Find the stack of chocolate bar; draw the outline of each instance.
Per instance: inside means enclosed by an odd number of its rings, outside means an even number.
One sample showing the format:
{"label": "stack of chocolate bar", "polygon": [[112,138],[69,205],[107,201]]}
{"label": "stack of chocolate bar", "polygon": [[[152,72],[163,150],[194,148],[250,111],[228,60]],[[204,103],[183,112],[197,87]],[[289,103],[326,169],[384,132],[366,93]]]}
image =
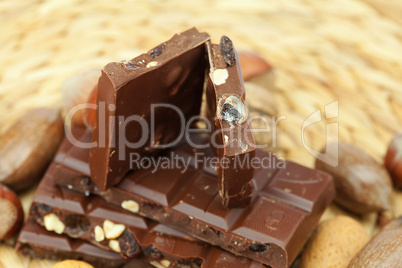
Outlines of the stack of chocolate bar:
{"label": "stack of chocolate bar", "polygon": [[[174,37],[146,53],[128,61],[110,63],[104,67],[98,85],[96,119],[96,126],[91,130],[75,126],[68,133],[38,188],[30,211],[30,215],[19,237],[17,249],[25,254],[38,258],[64,259],[69,258],[82,259],[98,267],[199,267],[289,267],[301,250],[323,213],[334,197],[334,186],[330,175],[286,161],[280,161],[273,154],[256,149],[245,99],[245,93],[237,54],[229,37],[222,37],[219,45],[211,44],[209,35],[193,28]],[[209,120],[199,116],[204,94]],[[210,127],[197,128],[201,121]]]}

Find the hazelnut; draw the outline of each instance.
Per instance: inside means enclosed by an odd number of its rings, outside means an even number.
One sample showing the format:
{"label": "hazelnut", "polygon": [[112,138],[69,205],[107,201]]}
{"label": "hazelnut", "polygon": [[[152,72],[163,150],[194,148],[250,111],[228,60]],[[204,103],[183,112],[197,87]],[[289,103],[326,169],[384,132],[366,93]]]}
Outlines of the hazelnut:
{"label": "hazelnut", "polygon": [[117,240],[110,240],[109,243],[109,247],[114,251],[120,253],[121,251],[119,243]]}
{"label": "hazelnut", "polygon": [[116,224],[112,222],[109,220],[105,220],[103,224],[103,228],[105,236],[108,239],[114,239],[119,237],[124,231],[126,229],[124,225],[122,224]]}
{"label": "hazelnut", "polygon": [[102,227],[101,227],[97,225],[98,226],[95,226],[94,230],[95,240],[96,242],[100,242],[104,240],[105,239],[105,235],[103,230]]}
{"label": "hazelnut", "polygon": [[221,85],[225,83],[229,75],[227,69],[214,69],[212,73],[212,79],[215,85]]}
{"label": "hazelnut", "polygon": [[62,234],[63,233],[65,229],[65,225],[64,224],[54,213],[50,213],[50,214],[45,215],[43,219],[45,228],[49,231],[53,231],[58,234]]}
{"label": "hazelnut", "polygon": [[388,171],[391,176],[393,183],[396,188],[402,188],[402,133],[396,134],[390,143],[384,160],[384,164]]}
{"label": "hazelnut", "polygon": [[22,225],[24,216],[22,208],[20,201],[18,197],[14,192],[4,185],[0,184],[0,220],[1,224],[0,233],[0,240],[8,239],[16,235],[20,229]]}
{"label": "hazelnut", "polygon": [[156,61],[152,61],[150,62],[146,65],[146,69],[147,68],[158,66],[158,62]]}
{"label": "hazelnut", "polygon": [[234,123],[238,125],[242,125],[247,122],[248,116],[248,112],[245,104],[241,97],[240,98],[234,95],[229,95],[231,96],[225,96],[219,100],[218,106],[217,109],[217,117],[222,120],[226,121],[230,123]]}
{"label": "hazelnut", "polygon": [[130,211],[134,213],[137,213],[139,211],[139,207],[138,203],[132,200],[126,200],[122,202],[121,205],[122,208]]}

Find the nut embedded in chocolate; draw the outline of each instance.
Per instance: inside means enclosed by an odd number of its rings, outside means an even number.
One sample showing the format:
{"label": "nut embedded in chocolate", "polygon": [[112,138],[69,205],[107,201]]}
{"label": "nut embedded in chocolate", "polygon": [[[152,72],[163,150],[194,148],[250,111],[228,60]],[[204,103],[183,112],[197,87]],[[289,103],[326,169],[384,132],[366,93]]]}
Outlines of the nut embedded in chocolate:
{"label": "nut embedded in chocolate", "polygon": [[102,227],[98,225],[96,227],[95,225],[94,232],[94,237],[96,242],[101,242],[105,239],[105,235]]}
{"label": "nut embedded in chocolate", "polygon": [[227,66],[232,66],[236,61],[236,57],[232,41],[226,36],[222,36],[220,42],[220,44],[221,52],[224,58],[224,60]]}
{"label": "nut embedded in chocolate", "polygon": [[113,239],[117,238],[123,233],[126,228],[123,224],[116,224],[112,222],[109,220],[105,220],[103,224],[104,234],[105,232],[105,237],[108,239]]}
{"label": "nut embedded in chocolate", "polygon": [[44,216],[43,220],[45,228],[49,231],[53,231],[58,234],[62,234],[63,233],[65,229],[65,225],[64,224],[58,217],[58,216],[53,213],[51,213]]}
{"label": "nut embedded in chocolate", "polygon": [[[288,267],[299,253],[318,221],[322,212],[332,200],[334,195],[334,185],[330,176],[322,172],[304,167],[291,162],[282,162],[269,153],[257,150],[256,158],[270,164],[257,169],[251,183],[256,189],[253,200],[247,208],[229,209],[223,208],[217,191],[205,191],[206,187],[216,185],[218,179],[211,169],[201,170],[192,163],[184,174],[181,168],[151,170],[145,169],[130,173],[118,186],[112,187],[105,194],[98,190],[94,194],[102,196],[110,204],[120,207],[124,200],[140,200],[141,214],[164,224],[170,225],[191,235],[232,252],[274,267]],[[82,161],[70,161],[82,159],[79,155],[87,155],[89,150],[75,147],[66,140],[62,147],[66,162],[60,162],[57,168],[65,174],[53,178],[56,183],[64,188],[74,181],[74,189],[82,193],[79,181],[73,179],[80,175],[77,168],[89,165]],[[173,154],[182,157],[186,161],[201,151],[194,151],[191,145],[183,143],[172,149]],[[193,135],[189,139],[196,144],[207,144],[209,138],[201,135]],[[141,247],[147,256],[161,257],[145,244]],[[157,260],[169,259],[167,252],[161,251],[165,256]],[[68,162],[75,162],[79,166],[65,166]],[[266,252],[257,253],[253,251],[264,251],[265,247],[259,245],[267,245]],[[206,157],[210,157],[212,152],[206,151]],[[159,179],[163,177],[163,184]],[[129,216],[136,216],[130,212]]]}
{"label": "nut embedded in chocolate", "polygon": [[122,252],[121,251],[119,243],[117,240],[110,240],[108,245],[109,245],[110,248],[114,251],[118,253]]}
{"label": "nut embedded in chocolate", "polygon": [[[232,45],[224,36],[220,46],[207,43],[207,49],[209,57],[210,70],[207,87],[207,93],[206,95],[211,123],[214,121],[210,143],[212,149],[219,160],[215,167],[218,179],[219,191],[221,198],[223,207],[227,208],[244,207],[249,204],[253,193],[253,187],[250,182],[254,173],[254,168],[247,164],[248,159],[252,159],[255,155],[255,143],[251,127],[248,111],[244,102],[245,94],[239,63],[237,60],[232,62],[233,66],[226,66],[224,53],[228,54],[232,51],[234,57],[238,57]],[[247,163],[240,165],[238,163]]]}
{"label": "nut embedded in chocolate", "polygon": [[[163,149],[161,145],[155,148],[155,144],[165,145],[175,141],[180,137],[182,130],[182,118],[186,123],[195,116],[199,115],[207,65],[205,43],[211,38],[205,33],[200,33],[193,28],[175,36],[150,52],[152,56],[148,53],[140,55],[126,62],[113,62],[108,64],[103,68],[98,84],[96,119],[92,139],[98,146],[91,147],[90,162],[90,173],[91,179],[102,192],[116,184],[132,169],[137,169],[139,165],[133,165],[129,160],[133,153],[138,154],[142,157],[156,154]],[[181,111],[180,115],[170,107],[155,105],[163,103],[172,104]],[[132,69],[133,64],[138,65],[140,68]],[[100,104],[105,105],[106,109],[102,109]],[[117,109],[108,109],[112,107]],[[152,126],[156,126],[153,130]]]}
{"label": "nut embedded in chocolate", "polygon": [[122,202],[121,206],[122,208],[132,212],[135,213],[137,213],[139,211],[139,207],[138,203],[132,200],[126,200]]}
{"label": "nut embedded in chocolate", "polygon": [[151,245],[152,246],[149,246],[144,250],[144,254],[147,256],[152,257],[154,259],[158,259],[163,258],[164,255],[157,249],[156,250],[155,246]]}
{"label": "nut embedded in chocolate", "polygon": [[131,232],[126,229],[121,236],[119,240],[119,246],[121,250],[121,251],[125,256],[129,256],[130,257],[134,256],[140,252],[140,248],[135,238]]}
{"label": "nut embedded in chocolate", "polygon": [[72,237],[76,237],[80,236],[85,233],[90,229],[90,225],[91,225],[90,221],[87,216],[76,214],[71,214],[64,218],[65,229],[66,233],[67,233]]}
{"label": "nut embedded in chocolate", "polygon": [[140,65],[135,64],[130,60],[126,61],[121,62],[123,63],[125,68],[133,70],[141,68],[138,66]]}
{"label": "nut embedded in chocolate", "polygon": [[230,123],[234,123],[238,125],[242,125],[246,123],[248,118],[248,114],[247,109],[243,101],[236,96],[232,95],[231,96],[224,98],[219,99],[219,103],[217,111],[217,116],[222,120],[226,121]]}
{"label": "nut embedded in chocolate", "polygon": [[165,48],[165,43],[161,44],[150,50],[149,55],[154,59],[156,57],[160,56],[163,52]]}
{"label": "nut embedded in chocolate", "polygon": [[47,205],[42,203],[43,204],[40,204],[37,206],[41,212],[47,213],[51,211],[52,209],[51,207]]}
{"label": "nut embedded in chocolate", "polygon": [[268,247],[268,245],[266,244],[262,244],[254,243],[249,245],[249,251],[257,253],[263,253],[267,251]]}

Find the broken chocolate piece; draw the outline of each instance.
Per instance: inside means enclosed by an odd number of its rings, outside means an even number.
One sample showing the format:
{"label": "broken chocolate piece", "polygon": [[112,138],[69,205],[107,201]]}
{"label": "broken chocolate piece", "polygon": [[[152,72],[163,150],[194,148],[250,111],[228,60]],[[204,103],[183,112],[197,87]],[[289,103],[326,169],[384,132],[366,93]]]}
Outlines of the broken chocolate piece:
{"label": "broken chocolate piece", "polygon": [[105,190],[112,185],[117,184],[130,169],[136,169],[130,166],[130,160],[132,156],[152,155],[165,148],[176,140],[180,140],[185,124],[192,117],[199,114],[207,64],[207,57],[205,51],[205,42],[210,39],[208,34],[199,32],[194,28],[176,35],[173,38],[158,46],[147,53],[139,56],[129,61],[109,63],[103,69],[98,85],[97,105],[96,116],[97,121],[92,139],[96,146],[91,149],[90,167],[91,171],[91,178],[100,190]]}
{"label": "broken chocolate piece", "polygon": [[[184,143],[172,150],[173,154],[190,164],[187,168],[175,166],[169,158],[169,154],[160,156],[169,161],[171,168],[163,169],[143,169],[129,174],[118,185],[102,192],[92,185],[90,180],[81,181],[88,175],[80,172],[88,164],[89,150],[75,147],[65,140],[58,154],[65,155],[61,158],[56,156],[56,161],[61,160],[55,170],[54,178],[58,185],[83,193],[89,189],[94,193],[100,195],[111,204],[121,206],[126,200],[131,200],[138,204],[134,212],[175,228],[188,234],[234,253],[274,267],[288,267],[297,256],[317,224],[322,213],[334,198],[334,186],[331,176],[318,170],[313,170],[291,162],[282,162],[269,153],[257,150],[255,161],[260,161],[261,167],[256,170],[252,183],[255,190],[251,204],[246,208],[226,210],[222,206],[220,197],[216,188],[217,180],[214,170],[199,164],[200,155],[211,156],[209,149],[202,150],[193,148],[188,144]],[[198,134],[190,137],[195,144],[208,144],[208,138]],[[85,133],[82,138],[83,140],[92,133]]]}
{"label": "broken chocolate piece", "polygon": [[216,165],[216,169],[219,182],[219,192],[222,199],[222,205],[226,208],[246,207],[250,202],[253,189],[251,182],[254,174],[254,170],[249,161],[255,156],[255,143],[251,127],[248,110],[244,100],[245,96],[245,92],[237,54],[233,47],[231,40],[223,35],[220,46],[212,45],[208,42],[207,45],[209,55],[210,71],[207,90],[207,99],[211,120],[214,124],[213,132],[211,142],[211,147],[215,149],[215,153],[219,157],[219,161]]}

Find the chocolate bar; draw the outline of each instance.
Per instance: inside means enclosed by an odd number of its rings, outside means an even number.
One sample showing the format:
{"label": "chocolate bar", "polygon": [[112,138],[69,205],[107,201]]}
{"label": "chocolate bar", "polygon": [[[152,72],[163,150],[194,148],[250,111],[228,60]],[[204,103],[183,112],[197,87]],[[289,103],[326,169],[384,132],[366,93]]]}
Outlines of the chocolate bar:
{"label": "chocolate bar", "polygon": [[[53,185],[54,164],[47,171],[38,188],[34,198],[30,212],[30,218],[35,220],[39,224],[46,227],[53,226],[44,222],[50,217],[55,217],[65,226],[62,232],[73,238],[78,238],[89,242],[103,249],[120,251],[123,258],[135,258],[144,260],[143,255],[147,257],[146,262],[158,266],[178,267],[185,264],[200,267],[220,267],[224,266],[237,268],[258,267],[263,267],[262,265],[249,259],[237,256],[194,239],[180,232],[158,223],[134,214],[124,209],[109,204],[99,196],[87,196]],[[126,204],[126,208],[134,209],[130,204]]]}
{"label": "chocolate bar", "polygon": [[[204,260],[203,267],[198,264],[202,261],[196,258],[183,260],[180,262],[168,263],[166,258],[164,262],[159,251],[150,250],[134,259],[128,261],[123,258],[117,253],[100,248],[83,240],[70,238],[66,235],[59,235],[55,233],[47,231],[31,219],[24,225],[22,230],[16,247],[18,251],[33,258],[40,259],[51,259],[55,260],[68,259],[76,259],[83,260],[91,264],[95,267],[112,268],[120,267],[126,268],[198,268],[202,267],[209,268],[264,268],[261,264],[242,258],[237,257],[229,253],[216,248],[210,251],[208,246],[203,251],[204,256],[208,256],[208,259]],[[175,244],[170,241],[166,241],[166,247],[174,247]]]}
{"label": "chocolate bar", "polygon": [[97,104],[96,117],[97,121],[92,139],[96,146],[92,148],[90,161],[91,179],[100,190],[105,190],[109,187],[118,183],[130,169],[134,169],[138,167],[129,165],[131,157],[137,155],[152,155],[165,148],[180,138],[189,119],[199,114],[206,72],[207,60],[204,43],[210,39],[208,33],[200,33],[193,28],[187,31],[177,34],[171,39],[149,51],[129,61],[113,62],[106,65],[103,69],[98,84]]}
{"label": "chocolate bar", "polygon": [[222,199],[222,205],[226,208],[246,207],[250,202],[253,189],[251,181],[255,172],[251,165],[236,165],[255,157],[255,144],[248,111],[245,101],[245,92],[240,67],[239,59],[236,51],[233,46],[232,42],[227,36],[222,36],[220,45],[211,45],[210,41],[206,44],[209,57],[210,71],[208,79],[207,94],[207,99],[210,115],[214,124],[211,146],[219,157],[219,161],[216,165],[216,171],[219,183],[219,193]]}
{"label": "chocolate bar", "polygon": [[[87,174],[80,172],[88,169],[89,150],[75,147],[65,139],[58,155],[55,159],[59,164],[55,170],[54,178],[57,184],[82,193],[94,193],[100,195],[111,204],[124,207],[125,202],[136,203],[136,209],[131,211],[167,225],[190,235],[234,253],[274,267],[288,267],[296,257],[311,234],[324,210],[331,202],[335,193],[333,181],[330,175],[320,171],[307,168],[292,162],[279,161],[272,154],[257,150],[255,161],[261,164],[256,170],[252,181],[255,192],[249,207],[228,210],[223,208],[217,187],[217,179],[209,165],[204,168],[197,157],[201,154],[208,157],[208,149],[195,149],[185,142],[166,155],[155,159],[164,159],[165,168],[153,168],[143,169],[129,174],[116,186],[102,192],[92,183]],[[208,144],[208,138],[201,135],[194,135],[191,139],[199,144]],[[178,158],[191,165],[181,168],[173,162]],[[88,140],[92,133],[84,133],[81,140]]]}
{"label": "chocolate bar", "polygon": [[17,251],[25,255],[38,259],[51,259],[55,260],[68,259],[76,259],[83,260],[90,263],[96,267],[118,267],[125,264],[126,260],[121,257],[118,253],[102,249],[85,241],[77,239],[72,239],[65,235],[59,235],[55,233],[47,231],[36,223],[33,219],[29,219],[24,225],[20,233],[16,248]]}

